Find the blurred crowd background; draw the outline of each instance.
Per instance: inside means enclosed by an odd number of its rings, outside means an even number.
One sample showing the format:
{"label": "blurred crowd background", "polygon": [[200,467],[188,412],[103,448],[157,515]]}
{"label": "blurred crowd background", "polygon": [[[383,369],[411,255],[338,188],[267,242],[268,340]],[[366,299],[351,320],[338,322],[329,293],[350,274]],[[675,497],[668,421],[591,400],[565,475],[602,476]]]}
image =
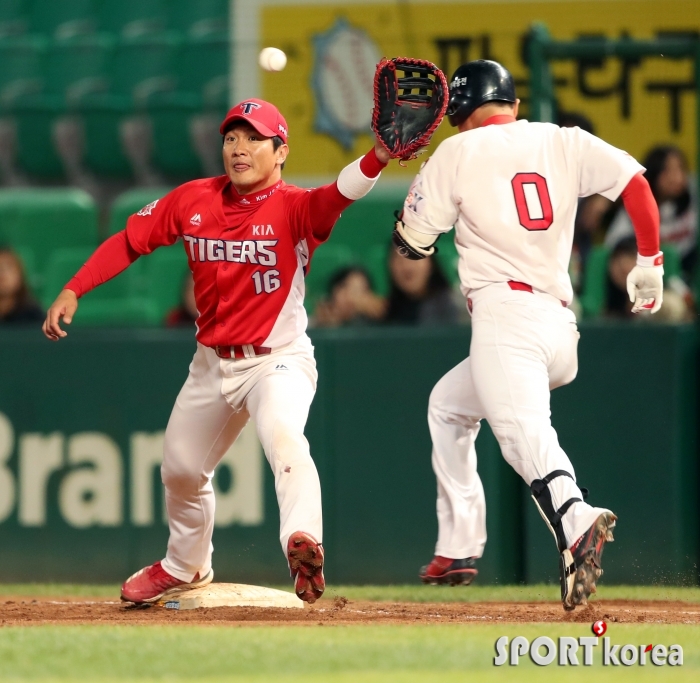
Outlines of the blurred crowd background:
{"label": "blurred crowd background", "polygon": [[[126,218],[182,181],[221,173],[219,121],[241,89],[235,42],[245,29],[233,24],[252,3],[207,0],[1,0],[0,13],[0,325],[33,323],[100,241],[125,227]],[[401,206],[411,174],[405,174],[382,186],[343,216],[330,242],[316,253],[307,282],[307,307],[312,325],[321,327],[458,324],[469,322],[456,271],[457,255],[451,235],[441,237],[437,256],[419,263],[398,259],[389,246],[393,212]],[[697,271],[697,195],[687,146],[673,133],[659,143],[659,130],[636,144],[661,214],[661,236],[666,259],[666,304],[654,321],[682,323],[695,319],[700,280]],[[652,318],[632,316],[625,289],[626,275],[634,264],[636,250],[633,229],[621,203],[594,196],[580,200],[570,272],[577,297],[572,306],[580,318],[609,318],[647,322]],[[85,297],[76,325],[192,326],[196,313],[183,249],[176,244],[136,263],[118,278]],[[315,132],[342,143],[348,161],[368,132],[349,116],[333,123],[333,102],[316,101]],[[349,27],[340,8],[329,31],[311,36],[318,51],[311,80],[325,79],[318,61],[341,54],[346,40],[360,41],[358,29]],[[447,74],[465,59],[494,55],[489,35],[479,40],[468,37],[433,40]],[[555,122],[601,134],[587,110],[567,110],[562,103]],[[289,99],[285,74],[264,74],[263,93],[274,101]],[[608,89],[579,85],[592,101],[619,95],[616,79]],[[292,127],[291,180],[310,185],[318,178],[294,172],[295,131]],[[289,51],[291,74],[301,56],[294,43],[279,45]],[[517,79],[527,118],[527,79]],[[289,105],[293,116],[313,118],[301,105]],[[371,57],[373,46],[366,41],[351,49]],[[320,162],[318,177],[330,181],[328,169]],[[674,119],[669,131],[676,133],[680,123]],[[592,66],[579,63],[579,75]],[[689,89],[682,83],[675,96]],[[452,133],[441,129],[438,139]],[[611,5],[594,3],[602,11]]]}

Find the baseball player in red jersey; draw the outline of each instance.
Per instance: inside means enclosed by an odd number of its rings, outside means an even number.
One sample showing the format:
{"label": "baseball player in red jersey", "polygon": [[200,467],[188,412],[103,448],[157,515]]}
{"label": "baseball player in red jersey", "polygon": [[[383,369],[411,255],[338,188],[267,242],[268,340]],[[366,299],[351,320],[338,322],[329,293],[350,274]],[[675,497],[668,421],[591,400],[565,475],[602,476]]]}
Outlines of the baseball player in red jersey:
{"label": "baseball player in red jersey", "polygon": [[48,311],[42,331],[54,341],[67,335],[58,322],[70,323],[78,307],[78,298],[122,271],[141,256],[181,239],[193,274],[197,311],[197,349],[166,429],[162,470],[170,532],[166,558],[132,575],[122,586],[122,600],[147,604],[212,582],[212,540],[215,501],[212,483],[215,467],[251,417],[255,423],[260,441],[273,472],[280,511],[280,538],[299,598],[312,604],[324,592],[321,495],[319,479],[303,430],[316,387],[317,376],[312,344],[306,334],[307,318],[303,305],[305,276],[316,248],[327,239],[342,210],[370,191],[390,156],[380,145],[343,169],[335,183],[310,190],[285,184],[280,174],[289,151],[287,122],[273,104],[251,98],[231,108],[222,124],[224,175],[185,183],[129,218],[126,229],[104,242],[63,290]]}
{"label": "baseball player in red jersey", "polygon": [[641,167],[632,157],[580,129],[516,120],[518,103],[511,74],[498,63],[480,60],[461,66],[452,78],[447,116],[460,133],[444,141],[420,171],[409,192],[393,237],[402,253],[412,259],[431,255],[436,238],[454,227],[461,284],[473,319],[470,356],[440,379],[430,396],[428,418],[433,445],[432,461],[438,482],[438,539],[434,560],[419,573],[425,583],[471,583],[486,541],[484,492],[476,468],[475,441],[483,418],[487,419],[506,459],[527,483],[540,512],[555,537],[559,551],[562,601],[566,610],[585,603],[602,572],[601,559],[604,543],[611,540],[616,517],[610,510],[589,506],[577,485],[573,466],[559,444],[550,420],[550,390],[573,381],[577,371],[578,333],[574,314],[567,307],[573,296],[568,270],[578,198],[598,193],[614,201],[621,195],[635,227],[639,252],[637,264],[628,277],[628,290],[635,312],[646,309],[656,312],[662,304],[663,256],[659,250],[659,213]]}

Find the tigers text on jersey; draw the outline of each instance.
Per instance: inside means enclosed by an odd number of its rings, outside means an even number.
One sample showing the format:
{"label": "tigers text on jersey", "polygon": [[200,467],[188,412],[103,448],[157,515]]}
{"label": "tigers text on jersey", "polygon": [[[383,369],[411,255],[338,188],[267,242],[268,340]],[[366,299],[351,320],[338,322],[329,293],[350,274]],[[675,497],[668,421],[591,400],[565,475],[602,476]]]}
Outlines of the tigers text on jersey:
{"label": "tigers text on jersey", "polygon": [[193,274],[195,298],[199,315],[197,322],[197,340],[208,347],[250,344],[274,349],[292,342],[306,330],[307,316],[303,306],[305,272],[314,250],[330,234],[314,235],[312,226],[318,223],[319,216],[311,217],[309,211],[310,198],[314,192],[286,184],[282,181],[258,194],[240,196],[233,190],[227,176],[188,182],[128,219],[127,236],[130,244],[139,254],[148,254],[158,247],[172,244],[181,238]]}
{"label": "tigers text on jersey", "polygon": [[578,198],[598,193],[615,201],[632,178],[645,169],[628,154],[577,128],[561,128],[553,124],[536,123],[499,116],[490,119],[480,128],[460,133],[442,142],[414,180],[404,205],[403,222],[416,232],[438,235],[455,227],[455,241],[459,255],[459,272],[463,293],[494,283],[511,281],[522,282],[567,302],[572,301],[573,293],[568,271]]}

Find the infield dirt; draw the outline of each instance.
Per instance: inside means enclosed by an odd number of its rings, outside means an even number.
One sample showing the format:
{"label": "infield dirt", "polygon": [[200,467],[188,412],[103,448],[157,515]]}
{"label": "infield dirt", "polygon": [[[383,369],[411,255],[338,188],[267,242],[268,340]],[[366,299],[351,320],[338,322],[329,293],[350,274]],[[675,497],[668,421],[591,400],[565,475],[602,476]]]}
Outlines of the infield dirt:
{"label": "infield dirt", "polygon": [[429,603],[350,601],[341,596],[323,599],[303,610],[291,609],[241,607],[222,607],[180,611],[158,607],[137,608],[111,599],[62,598],[1,596],[0,601],[0,626],[12,626],[50,624],[118,624],[161,625],[165,624],[250,626],[263,625],[328,625],[444,623],[499,623],[548,622],[552,623],[585,622],[590,623],[599,619],[615,623],[632,623],[700,624],[700,604],[670,601],[595,600],[586,607],[567,614],[558,602],[533,602]]}

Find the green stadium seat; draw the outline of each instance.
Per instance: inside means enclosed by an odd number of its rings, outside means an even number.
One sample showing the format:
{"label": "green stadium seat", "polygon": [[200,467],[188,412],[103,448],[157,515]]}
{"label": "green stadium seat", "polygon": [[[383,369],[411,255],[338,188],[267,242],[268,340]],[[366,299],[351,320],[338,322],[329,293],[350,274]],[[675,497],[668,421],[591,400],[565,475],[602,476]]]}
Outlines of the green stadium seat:
{"label": "green stadium seat", "polygon": [[89,95],[83,98],[79,107],[84,123],[86,147],[85,161],[88,168],[102,175],[117,177],[132,177],[131,165],[125,154],[119,132],[120,125],[123,120],[141,110],[156,91],[173,89],[175,82],[173,71],[173,56],[180,40],[173,34],[160,34],[155,36],[124,38],[117,44],[108,77],[109,87],[107,92]]}
{"label": "green stadium seat", "polygon": [[30,31],[37,33],[44,34],[50,37],[64,38],[95,31],[97,26],[95,11],[94,0],[32,0],[31,4],[30,25]]}
{"label": "green stadium seat", "polygon": [[144,104],[151,95],[164,89],[170,89],[175,86],[174,65],[174,55],[181,42],[175,33],[165,33],[154,36],[123,38],[118,42],[110,74],[110,93],[126,96],[136,104]]}
{"label": "green stadium seat", "polygon": [[610,251],[607,247],[601,245],[592,247],[586,260],[584,284],[580,299],[581,306],[585,317],[595,317],[601,315],[605,308],[607,280],[607,267]]}
{"label": "green stadium seat", "polygon": [[[210,112],[222,119],[229,105],[229,43],[228,34],[189,38],[179,49],[176,62],[178,84],[176,91],[159,93],[149,101],[148,110],[152,123],[153,145],[153,164],[162,172],[173,177],[189,178],[201,176],[204,171],[201,161],[195,150],[191,140],[191,124],[194,116],[203,112]],[[178,140],[179,144],[173,144],[173,140]]]}
{"label": "green stadium seat", "polygon": [[[99,26],[101,30],[125,36],[144,36],[164,30],[167,24],[168,6],[168,0],[97,0],[98,8]],[[190,4],[197,5],[200,0],[190,0]]]}
{"label": "green stadium seat", "polygon": [[665,278],[674,277],[682,277],[682,268],[681,259],[677,249],[673,245],[662,243],[660,247],[664,254],[664,274]]}
{"label": "green stadium seat", "polygon": [[339,269],[349,266],[360,264],[360,260],[351,249],[343,245],[323,244],[315,251],[311,261],[311,266],[305,280],[306,289],[305,304],[307,311],[312,312],[318,300],[327,295],[328,285],[331,278]]}
{"label": "green stadium seat", "polygon": [[376,293],[384,296],[388,295],[390,284],[390,279],[388,265],[388,259],[390,246],[388,241],[384,244],[376,244],[371,246],[362,253],[362,264],[368,272],[372,279],[373,288]]}
{"label": "green stadium seat", "polygon": [[183,32],[193,36],[199,36],[212,33],[228,32],[228,19],[230,0],[199,0],[195,3],[191,0],[171,0],[170,7],[169,27]]}
{"label": "green stadium seat", "polygon": [[46,63],[44,70],[46,84],[45,91],[50,94],[60,95],[64,97],[69,105],[77,102],[88,93],[104,91],[108,87],[107,74],[111,57],[115,47],[115,42],[111,36],[101,34],[86,36],[78,36],[61,40],[55,40],[50,43],[46,52]]}
{"label": "green stadium seat", "polygon": [[162,247],[142,259],[145,273],[145,290],[149,298],[154,304],[158,312],[158,316],[161,321],[165,318],[168,312],[179,304],[184,275],[189,271],[187,256],[181,243],[178,243],[169,247]]}
{"label": "green stadium seat", "polygon": [[67,283],[84,264],[93,252],[93,249],[84,247],[61,247],[54,250],[49,256],[47,265],[44,274],[44,287],[40,298],[45,308],[49,306]]}
{"label": "green stadium seat", "polygon": [[84,191],[77,189],[0,189],[0,221],[9,244],[18,250],[26,250],[32,252],[37,273],[43,276],[45,272],[52,254],[56,249],[66,247],[83,247],[91,250],[95,248],[98,242],[98,209],[93,199]]}
{"label": "green stadium seat", "polygon": [[378,244],[386,245],[390,238],[394,220],[394,211],[401,210],[408,189],[400,188],[389,190],[380,187],[375,189],[372,193],[356,202],[346,209],[337,223],[329,240],[329,244],[347,246],[358,253],[363,253],[369,245]]}
{"label": "green stadium seat", "polygon": [[153,151],[151,160],[155,168],[164,174],[170,181],[183,180],[201,177],[205,174],[201,159],[196,152],[190,127],[192,119],[200,110],[196,103],[200,100],[196,96],[192,97],[190,93],[177,93],[175,97],[169,97],[164,101],[160,101],[149,107],[149,116],[152,123],[152,131]]}
{"label": "green stadium seat", "polygon": [[53,128],[58,118],[69,113],[86,94],[106,89],[105,73],[113,42],[108,36],[92,35],[52,41],[45,52],[45,64],[43,70],[43,87],[39,92],[18,98],[13,108],[17,124],[18,164],[25,172],[35,176],[57,178],[64,174],[63,164],[57,150],[47,143],[53,136]]}
{"label": "green stadium seat", "polygon": [[[58,249],[52,254],[46,276],[47,288],[52,290],[52,296],[56,295],[67,281],[74,275],[93,253],[93,249],[77,248],[71,249]],[[137,270],[131,266],[111,280],[101,285],[87,295],[85,300],[111,300],[128,299],[140,295],[141,283]]]}
{"label": "green stadium seat", "polygon": [[3,0],[0,3],[0,38],[11,36],[19,35],[25,32],[28,28],[29,0]]}
{"label": "green stadium seat", "polygon": [[108,234],[113,235],[124,229],[128,218],[153,201],[161,198],[170,191],[170,188],[140,188],[125,192],[118,197],[111,206],[109,220]]}
{"label": "green stadium seat", "polygon": [[178,52],[176,67],[178,80],[177,90],[181,92],[196,93],[201,99],[199,107],[227,110],[229,103],[230,40],[227,33],[188,38],[183,44]]}
{"label": "green stadium seat", "polygon": [[0,112],[11,110],[11,106],[17,98],[23,95],[39,91],[42,86],[42,59],[46,46],[46,41],[36,36],[17,36],[19,37],[0,38]]}
{"label": "green stadium seat", "polygon": [[[157,310],[153,302],[139,293],[141,286],[139,275],[133,264],[118,276],[85,295],[80,301],[79,310],[73,324],[84,326],[115,325],[155,325],[159,322]],[[41,301],[45,307],[49,306],[55,297],[91,255],[93,249],[77,248],[56,249],[52,255],[46,273],[46,284]]]}

